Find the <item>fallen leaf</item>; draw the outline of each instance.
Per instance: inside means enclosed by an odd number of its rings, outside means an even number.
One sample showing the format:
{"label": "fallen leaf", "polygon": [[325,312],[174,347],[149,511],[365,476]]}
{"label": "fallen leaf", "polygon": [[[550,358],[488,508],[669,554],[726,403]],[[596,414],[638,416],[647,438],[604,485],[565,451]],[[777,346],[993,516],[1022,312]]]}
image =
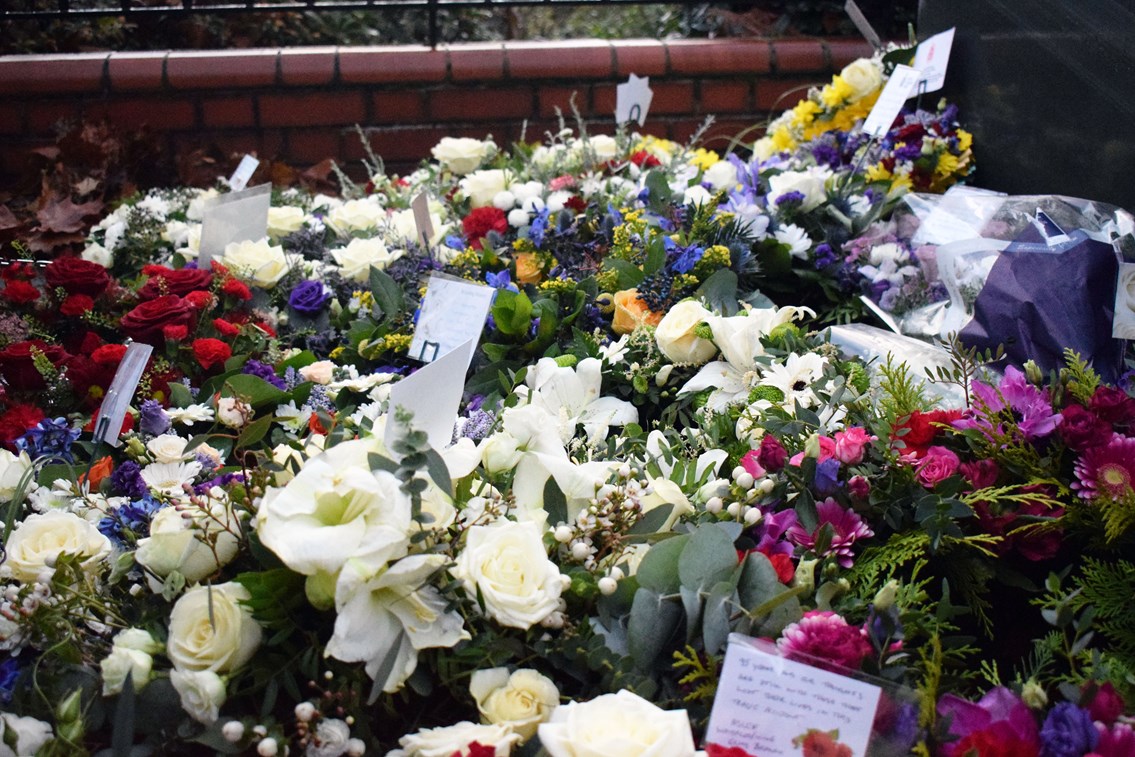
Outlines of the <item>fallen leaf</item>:
{"label": "fallen leaf", "polygon": [[78,232],[84,229],[86,225],[84,221],[86,217],[100,213],[105,207],[103,202],[96,200],[81,204],[75,204],[69,197],[46,203],[38,212],[37,217],[41,230],[45,232],[64,233],[62,234]]}
{"label": "fallen leaf", "polygon": [[18,227],[21,223],[12,211],[5,205],[0,205],[0,230],[6,230]]}
{"label": "fallen leaf", "polygon": [[81,197],[94,193],[99,188],[100,183],[97,179],[88,176],[72,185],[75,193]]}

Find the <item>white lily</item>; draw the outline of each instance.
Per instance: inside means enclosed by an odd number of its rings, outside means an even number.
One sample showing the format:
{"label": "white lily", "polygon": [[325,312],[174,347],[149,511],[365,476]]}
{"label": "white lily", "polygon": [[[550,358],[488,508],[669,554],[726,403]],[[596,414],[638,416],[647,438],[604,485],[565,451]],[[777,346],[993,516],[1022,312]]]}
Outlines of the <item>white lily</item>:
{"label": "white lily", "polygon": [[600,397],[602,378],[602,362],[594,357],[581,360],[574,368],[559,366],[553,358],[542,358],[529,370],[525,387],[518,388],[518,394],[529,399],[530,404],[542,407],[556,419],[561,442],[568,443],[575,434],[576,426],[583,424],[589,443],[598,444],[605,440],[610,425],[624,425],[638,421],[638,411],[632,404],[613,397]]}

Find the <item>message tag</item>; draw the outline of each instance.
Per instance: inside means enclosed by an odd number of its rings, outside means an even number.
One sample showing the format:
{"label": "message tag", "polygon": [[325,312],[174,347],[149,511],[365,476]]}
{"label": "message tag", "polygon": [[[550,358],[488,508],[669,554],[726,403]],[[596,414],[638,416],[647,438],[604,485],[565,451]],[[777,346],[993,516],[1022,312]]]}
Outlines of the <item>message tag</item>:
{"label": "message tag", "polygon": [[906,101],[911,95],[920,77],[919,73],[915,68],[897,64],[888,81],[866,120],[863,131],[877,138],[885,134],[890,128]]}
{"label": "message tag", "polygon": [[428,195],[423,191],[413,199],[411,205],[418,235],[418,240],[424,248],[429,248],[430,242],[434,236],[434,230],[430,216]]}
{"label": "message tag", "polygon": [[869,42],[875,50],[881,50],[883,46],[881,38],[871,25],[854,0],[847,0],[844,7],[845,11],[864,39]]}
{"label": "message tag", "polygon": [[134,342],[129,344],[104,398],[95,421],[93,439],[96,445],[104,441],[113,447],[118,447],[122,424],[128,407],[154,348],[147,344]]}
{"label": "message tag", "polygon": [[1119,339],[1135,340],[1135,263],[1124,262],[1119,264],[1113,324],[1113,337]]}
{"label": "message tag", "polygon": [[233,173],[229,180],[229,185],[233,191],[239,191],[245,188],[259,164],[259,160],[249,155],[245,155]]}
{"label": "message tag", "polygon": [[639,126],[643,126],[653,97],[653,93],[649,86],[649,77],[638,77],[632,73],[628,81],[617,86],[617,98],[615,114],[616,122],[619,126],[634,120]]}
{"label": "message tag", "polygon": [[891,330],[896,334],[902,334],[900,326],[893,316],[868,297],[864,295],[860,295],[860,299],[867,309],[871,312]]}
{"label": "message tag", "polygon": [[422,300],[413,338],[409,350],[409,356],[425,362],[433,362],[472,338],[475,347],[482,331],[496,290],[489,286],[442,274],[431,274],[425,296]]}
{"label": "message tag", "polygon": [[878,686],[778,656],[774,644],[731,633],[706,736],[707,742],[727,747],[740,747],[750,754],[762,757],[798,757],[806,740],[824,740],[829,748],[824,754],[836,754],[840,745],[846,746],[855,757],[866,755],[882,691]]}
{"label": "message tag", "polygon": [[271,184],[264,184],[251,188],[225,194],[213,199],[204,211],[198,261],[200,267],[207,268],[213,257],[221,255],[229,243],[260,240],[267,236],[267,220],[271,197]]}
{"label": "message tag", "polygon": [[919,93],[927,93],[939,90],[943,87],[946,75],[947,66],[955,33],[955,27],[928,38],[917,46],[912,66],[920,72],[920,79],[917,85]]}
{"label": "message tag", "polygon": [[[464,388],[465,377],[477,343],[476,338],[470,338],[434,361],[392,386],[389,401],[392,415],[395,408],[400,407],[412,413],[411,427],[426,432],[431,446],[439,451],[450,444]],[[399,433],[398,424],[388,417],[384,438],[386,447],[390,450]]]}

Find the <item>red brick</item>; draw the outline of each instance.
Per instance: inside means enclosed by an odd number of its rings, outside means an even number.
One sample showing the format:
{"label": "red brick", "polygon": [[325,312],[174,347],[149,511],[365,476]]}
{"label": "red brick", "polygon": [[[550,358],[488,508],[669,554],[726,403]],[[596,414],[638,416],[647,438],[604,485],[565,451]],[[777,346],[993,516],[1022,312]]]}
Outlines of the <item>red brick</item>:
{"label": "red brick", "polygon": [[787,109],[794,107],[799,100],[806,96],[809,87],[823,85],[823,81],[816,79],[791,79],[787,80],[767,78],[761,78],[756,81],[756,107],[758,111],[779,113]]}
{"label": "red brick", "polygon": [[279,61],[281,83],[291,86],[302,85],[315,86],[333,84],[336,69],[337,49],[333,47],[287,48],[281,50]]}
{"label": "red brick", "polygon": [[231,131],[227,130],[222,132],[214,132],[211,141],[223,154],[232,156],[250,154],[262,159],[264,154],[261,135],[255,130],[249,130]]}
{"label": "red brick", "polygon": [[166,65],[167,82],[173,87],[182,89],[195,88],[221,88],[270,86],[276,83],[277,76],[278,50],[260,50],[256,51],[181,51],[169,53]]}
{"label": "red brick", "polygon": [[[378,127],[365,129],[373,151],[388,164],[403,163],[416,164],[430,155],[430,150],[445,136],[453,136],[449,130],[438,127],[407,127],[393,128]],[[343,154],[348,161],[359,161],[366,154],[357,139],[349,139],[345,141]]]}
{"label": "red brick", "polygon": [[260,95],[259,101],[260,124],[265,127],[282,126],[299,126],[342,125],[363,122],[365,115],[363,96],[358,92],[321,92],[302,95]]}
{"label": "red brick", "polygon": [[740,76],[749,73],[767,73],[771,66],[771,48],[767,41],[752,39],[730,39],[715,40],[673,40],[666,43],[669,56],[670,69],[673,74],[715,74]]}
{"label": "red brick", "polygon": [[80,117],[78,103],[73,101],[66,102],[30,102],[27,106],[27,130],[33,134],[41,134],[51,131],[59,120],[71,120]]}
{"label": "red brick", "polygon": [[97,92],[103,88],[107,52],[95,54],[0,56],[0,94],[30,93]]}
{"label": "red brick", "polygon": [[[719,155],[723,155],[738,148],[750,145],[764,133],[763,126],[764,119],[755,118],[749,119],[740,118],[724,119],[717,119],[703,135],[699,144],[707,149],[716,151]],[[695,127],[700,126],[699,122]]]}
{"label": "red brick", "polygon": [[505,64],[506,56],[504,43],[474,43],[449,45],[445,48],[448,53],[450,76],[454,82],[477,81],[497,81],[505,78]]}
{"label": "red brick", "polygon": [[164,64],[167,52],[157,53],[111,53],[108,62],[108,71],[111,91],[146,90],[159,90],[163,88]]}
{"label": "red brick", "polygon": [[[695,109],[694,86],[692,81],[676,82],[664,82],[651,83],[653,96],[647,118],[649,123],[650,118],[656,115],[693,113]],[[598,85],[593,88],[593,111],[598,114],[614,113],[617,95],[615,86]]]}
{"label": "red brick", "polygon": [[0,133],[5,134],[21,134],[24,130],[24,109],[22,103],[10,101],[0,103]]}
{"label": "red brick", "polygon": [[638,76],[660,76],[666,74],[668,70],[667,55],[666,47],[660,42],[652,40],[617,40],[612,43],[616,56],[616,76],[623,79],[627,78],[632,73]]}
{"label": "red brick", "polygon": [[196,115],[193,103],[186,100],[157,100],[148,98],[144,99],[113,100],[103,103],[88,103],[84,108],[84,118],[106,118],[116,125],[128,128],[136,128],[145,124],[160,131],[183,129],[192,129],[196,127]]}
{"label": "red brick", "polygon": [[396,46],[377,48],[342,48],[339,52],[340,81],[348,83],[420,82],[442,81],[446,78],[446,52],[422,46]]}
{"label": "red brick", "polygon": [[593,114],[590,108],[589,85],[580,86],[542,86],[537,88],[539,117],[553,119],[557,117],[556,108],[559,108],[564,118],[571,123],[574,119],[571,100],[574,94],[576,107],[585,117]]}
{"label": "red brick", "polygon": [[209,97],[202,100],[203,126],[208,127],[256,127],[256,122],[254,109],[251,96],[238,96],[236,97]]}
{"label": "red brick", "polygon": [[404,90],[381,92],[375,92],[371,97],[371,122],[378,124],[418,123],[425,119],[425,108],[426,94],[418,89],[408,91]]}
{"label": "red brick", "polygon": [[565,40],[552,43],[546,42],[516,42],[506,44],[509,77],[515,79],[565,79],[574,81],[584,79],[609,78],[614,75],[614,55],[609,43],[584,40]]}
{"label": "red brick", "polygon": [[305,164],[315,164],[329,158],[339,159],[340,154],[340,134],[338,129],[302,129],[290,130],[287,135],[287,159],[296,163]]}
{"label": "red brick", "polygon": [[452,89],[440,90],[429,93],[429,101],[428,112],[432,118],[445,121],[478,121],[526,118],[532,116],[533,106],[532,91],[528,88],[515,88],[478,90],[470,89]]}
{"label": "red brick", "polygon": [[752,86],[746,81],[702,81],[700,87],[700,113],[711,114],[749,112],[753,110],[752,97]]}
{"label": "red brick", "polygon": [[873,54],[873,49],[870,44],[863,40],[853,39],[828,39],[823,42],[828,51],[828,61],[830,70],[837,71],[858,58],[869,57]]}
{"label": "red brick", "polygon": [[828,71],[829,67],[825,59],[824,48],[819,40],[811,39],[796,39],[792,40],[778,40],[773,43],[773,70],[777,73],[820,72]]}

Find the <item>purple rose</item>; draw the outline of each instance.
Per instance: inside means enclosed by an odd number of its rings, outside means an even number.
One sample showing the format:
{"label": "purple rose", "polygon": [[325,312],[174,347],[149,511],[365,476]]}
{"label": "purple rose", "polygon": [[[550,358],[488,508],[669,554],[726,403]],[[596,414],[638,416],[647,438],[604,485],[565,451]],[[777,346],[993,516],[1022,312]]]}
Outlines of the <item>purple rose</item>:
{"label": "purple rose", "polygon": [[314,314],[322,311],[331,298],[331,291],[320,282],[312,280],[304,280],[295,285],[289,295],[289,306],[297,312],[307,314]]}

